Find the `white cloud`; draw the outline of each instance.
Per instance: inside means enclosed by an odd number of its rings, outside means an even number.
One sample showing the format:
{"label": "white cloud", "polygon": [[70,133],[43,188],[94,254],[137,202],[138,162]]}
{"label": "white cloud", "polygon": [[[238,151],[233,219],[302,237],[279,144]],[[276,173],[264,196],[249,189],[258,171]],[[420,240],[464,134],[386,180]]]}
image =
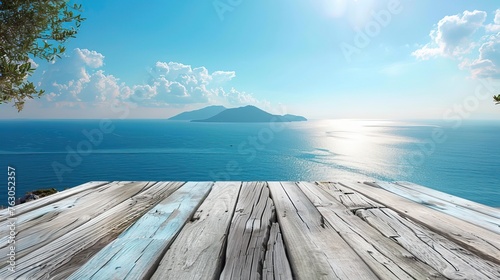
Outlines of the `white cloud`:
{"label": "white cloud", "polygon": [[46,90],[45,100],[55,104],[59,107],[103,106],[115,101],[133,104],[144,107],[183,106],[189,104],[201,103],[210,104],[237,105],[260,104],[251,94],[239,91],[233,88],[229,90],[224,89],[225,83],[230,82],[236,75],[234,71],[215,71],[211,73],[203,66],[194,68],[178,62],[164,62],[158,61],[151,69],[148,82],[144,84],[128,85],[122,82],[115,76],[106,74],[102,68],[104,64],[104,55],[95,51],[84,49],[75,49],[65,57],[48,66],[39,82],[39,86]]}
{"label": "white cloud", "polygon": [[105,75],[103,70],[98,70],[95,74],[91,75],[89,82],[85,84],[82,90],[78,94],[79,101],[88,102],[104,102],[113,100],[119,98],[121,90],[122,85],[120,85],[118,79],[112,75]]}
{"label": "white cloud", "polygon": [[64,58],[58,60],[48,67],[48,69],[43,72],[42,83],[45,85],[54,83],[63,84],[68,83],[73,80],[88,79],[90,78],[86,69],[87,65],[81,55],[80,49],[75,49],[71,54],[67,54]]}
{"label": "white cloud", "polygon": [[104,65],[104,55],[97,52],[84,49],[77,48],[63,58],[50,65],[46,71],[42,74],[40,85],[47,93],[45,97],[48,101],[55,102],[57,106],[71,105],[75,102],[92,103],[106,102],[120,97],[121,92],[127,86],[120,84],[118,79],[112,75],[106,75],[103,70],[96,70]]}
{"label": "white cloud", "polygon": [[[432,57],[443,56],[448,57],[457,58],[459,62],[459,68],[463,70],[468,70],[473,78],[491,78],[500,79],[500,9],[495,11],[494,23],[485,24],[486,12],[476,10],[472,12],[466,11],[461,15],[447,16],[440,20],[436,29],[431,31],[432,42],[413,52],[412,55],[420,59],[428,59]],[[483,31],[482,37],[479,39],[472,36],[479,30]],[[495,32],[495,34],[489,34],[484,32]],[[476,37],[480,37],[480,33]]]}
{"label": "white cloud", "polygon": [[208,70],[204,67],[197,67],[199,68],[195,68],[191,71],[193,71],[194,75],[200,83],[198,84],[207,84],[209,83],[211,79],[211,75],[209,75]]}
{"label": "white cloud", "polygon": [[[144,106],[163,106],[175,104],[205,103],[220,104],[250,104],[247,102],[253,101],[250,94],[229,90],[227,94],[220,86],[232,80],[236,75],[234,71],[214,71],[211,75],[205,67],[199,67],[193,68],[189,65],[185,65],[177,62],[157,62],[151,71],[151,75],[148,83],[148,87],[152,92],[145,95],[141,92],[134,91],[129,100]],[[246,99],[241,97],[246,95]],[[242,102],[237,103],[238,100]]]}
{"label": "white cloud", "polygon": [[463,69],[469,69],[471,73],[474,78],[500,78],[500,32],[495,35],[489,36],[486,42],[482,44],[479,50],[479,57],[471,61],[469,60],[465,60],[459,65]]}
{"label": "white cloud", "polygon": [[427,59],[438,56],[455,57],[469,53],[471,49],[475,46],[471,39],[478,29],[482,27],[487,15],[486,12],[474,10],[475,11],[464,11],[462,15],[446,16],[438,22],[437,27],[430,32],[431,42],[413,52],[412,55],[420,59]]}
{"label": "white cloud", "polygon": [[178,82],[171,82],[165,79],[161,79],[155,83],[156,94],[153,100],[153,104],[161,105],[170,104],[178,104],[197,103],[201,103],[202,99],[198,99],[193,97],[192,92],[188,93],[187,87]]}
{"label": "white cloud", "polygon": [[258,105],[260,102],[256,99],[250,94],[236,90],[235,88],[231,88],[228,92],[222,88],[218,88],[216,91],[217,95],[218,98],[226,100],[229,105],[233,105],[250,104]]}
{"label": "white cloud", "polygon": [[92,68],[98,68],[103,66],[104,64],[104,56],[101,54],[95,51],[91,51],[87,49],[77,49],[79,48],[75,49],[75,55],[88,66]]}
{"label": "white cloud", "polygon": [[500,9],[497,9],[495,12],[494,22],[491,24],[487,24],[485,27],[486,30],[490,32],[500,32]]}
{"label": "white cloud", "polygon": [[223,83],[232,79],[236,76],[235,72],[233,71],[216,71],[212,74],[212,78],[216,81],[214,82]]}

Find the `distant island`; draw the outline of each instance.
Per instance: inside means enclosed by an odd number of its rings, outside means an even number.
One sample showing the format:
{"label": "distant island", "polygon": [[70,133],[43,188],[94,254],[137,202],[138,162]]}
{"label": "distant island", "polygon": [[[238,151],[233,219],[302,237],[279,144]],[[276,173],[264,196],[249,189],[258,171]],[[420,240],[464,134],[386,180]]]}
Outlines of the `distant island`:
{"label": "distant island", "polygon": [[168,119],[169,120],[176,120],[189,121],[201,119],[206,119],[214,116],[227,109],[226,107],[218,105],[214,105],[216,106],[210,106],[200,109],[197,110],[184,112],[174,116]]}
{"label": "distant island", "polygon": [[182,120],[194,122],[233,122],[240,123],[263,122],[285,122],[308,121],[305,117],[288,114],[284,115],[274,115],[267,112],[254,106],[249,105],[244,107],[234,108],[226,108],[223,106],[211,106],[192,111],[184,112],[173,117],[169,118],[169,120]]}

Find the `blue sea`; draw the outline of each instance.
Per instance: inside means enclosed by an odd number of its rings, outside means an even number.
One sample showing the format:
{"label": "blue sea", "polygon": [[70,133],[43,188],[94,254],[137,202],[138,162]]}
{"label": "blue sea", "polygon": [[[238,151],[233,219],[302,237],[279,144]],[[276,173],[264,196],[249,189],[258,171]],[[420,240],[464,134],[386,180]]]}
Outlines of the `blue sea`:
{"label": "blue sea", "polygon": [[[18,198],[30,190],[53,187],[62,190],[90,181],[135,180],[167,181],[224,180],[331,180],[362,180],[409,181],[494,207],[500,207],[500,121],[454,121],[324,120],[292,123],[262,124],[177,122],[162,120],[1,120],[0,125],[1,136],[0,149],[0,161],[5,174],[1,176],[7,186],[7,166],[15,167]],[[0,204],[7,205],[7,188],[0,192]]]}

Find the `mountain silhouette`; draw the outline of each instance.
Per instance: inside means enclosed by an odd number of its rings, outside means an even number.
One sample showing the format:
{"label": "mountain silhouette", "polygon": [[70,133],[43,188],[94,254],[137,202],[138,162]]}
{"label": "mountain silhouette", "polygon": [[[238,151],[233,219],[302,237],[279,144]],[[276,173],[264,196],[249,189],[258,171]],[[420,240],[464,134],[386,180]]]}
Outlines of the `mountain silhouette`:
{"label": "mountain silhouette", "polygon": [[191,120],[194,122],[239,122],[243,123],[254,122],[283,122],[302,121],[306,121],[307,119],[301,116],[297,116],[288,114],[283,116],[279,115],[274,115],[269,113],[254,106],[249,105],[243,107],[227,109],[211,117],[204,119]]}
{"label": "mountain silhouette", "polygon": [[178,120],[189,121],[199,119],[206,119],[216,115],[221,112],[227,109],[226,107],[218,105],[213,105],[215,106],[210,106],[200,109],[181,113],[170,118],[167,120]]}

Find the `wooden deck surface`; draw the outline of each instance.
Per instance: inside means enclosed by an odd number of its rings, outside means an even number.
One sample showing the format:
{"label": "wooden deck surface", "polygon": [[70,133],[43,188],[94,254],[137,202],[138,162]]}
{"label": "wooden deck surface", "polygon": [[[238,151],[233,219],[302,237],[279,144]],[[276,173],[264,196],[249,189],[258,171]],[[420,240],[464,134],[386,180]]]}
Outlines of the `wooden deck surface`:
{"label": "wooden deck surface", "polygon": [[[7,209],[0,211],[0,279],[295,279],[500,279],[500,210],[446,194],[407,182],[352,182],[90,182],[29,203],[16,206],[11,214]],[[15,272],[9,262],[10,245],[8,241],[11,224],[15,224]]]}

